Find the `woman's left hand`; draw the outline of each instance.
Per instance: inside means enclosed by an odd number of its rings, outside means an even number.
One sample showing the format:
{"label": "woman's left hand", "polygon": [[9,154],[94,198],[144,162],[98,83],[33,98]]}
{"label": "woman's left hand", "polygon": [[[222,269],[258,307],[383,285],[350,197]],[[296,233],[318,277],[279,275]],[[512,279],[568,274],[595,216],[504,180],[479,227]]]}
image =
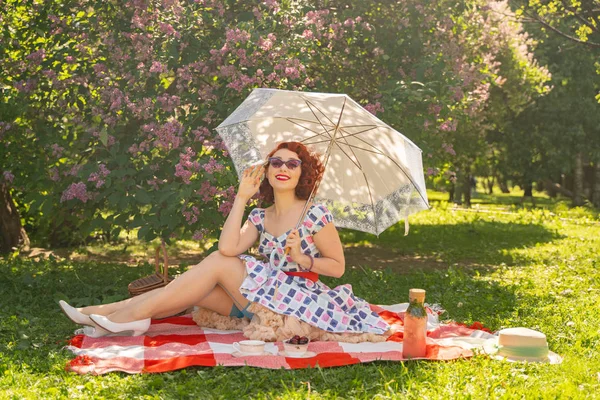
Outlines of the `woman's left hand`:
{"label": "woman's left hand", "polygon": [[297,263],[302,260],[303,254],[301,250],[301,239],[297,229],[293,229],[287,236],[285,248],[290,250],[289,254],[293,261]]}

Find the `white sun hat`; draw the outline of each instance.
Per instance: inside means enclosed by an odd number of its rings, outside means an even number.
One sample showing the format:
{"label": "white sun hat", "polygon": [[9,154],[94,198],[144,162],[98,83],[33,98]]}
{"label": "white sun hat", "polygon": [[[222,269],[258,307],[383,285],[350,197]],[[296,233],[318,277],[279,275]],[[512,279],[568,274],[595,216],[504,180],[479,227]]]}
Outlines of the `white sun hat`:
{"label": "white sun hat", "polygon": [[513,362],[519,361],[558,364],[562,362],[562,358],[549,350],[545,334],[534,330],[522,327],[504,329],[498,332],[497,338],[489,339],[484,345],[484,351],[493,358]]}

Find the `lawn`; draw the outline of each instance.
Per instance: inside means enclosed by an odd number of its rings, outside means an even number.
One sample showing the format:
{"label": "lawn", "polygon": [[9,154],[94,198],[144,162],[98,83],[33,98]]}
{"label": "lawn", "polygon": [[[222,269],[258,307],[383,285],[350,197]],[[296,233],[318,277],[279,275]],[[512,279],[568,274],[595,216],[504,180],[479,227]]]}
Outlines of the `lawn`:
{"label": "lawn", "polygon": [[[565,203],[539,197],[536,208],[522,208],[518,195],[476,195],[473,210],[456,209],[444,201],[445,194],[429,193],[433,209],[411,217],[410,236],[404,236],[404,224],[395,225],[378,238],[371,235],[343,230],[341,236],[348,249],[347,271],[342,280],[323,278],[330,285],[349,281],[357,294],[376,304],[392,304],[406,301],[409,287],[420,287],[427,290],[427,302],[441,304],[447,311],[443,318],[469,323],[479,321],[493,330],[523,325],[546,333],[551,349],[565,358],[561,365],[509,363],[493,360],[483,355],[452,362],[380,362],[337,368],[278,371],[249,368],[192,368],[156,375],[129,375],[117,373],[100,376],[80,376],[63,370],[71,354],[61,348],[76,327],[60,313],[57,300],[63,298],[77,305],[119,300],[127,296],[127,283],[153,270],[151,265],[140,261],[145,259],[143,246],[134,243],[118,252],[113,246],[101,246],[78,249],[78,254],[114,254],[114,259],[136,262],[107,262],[94,257],[36,259],[13,257],[0,260],[0,398],[192,398],[196,399],[279,398],[285,399],[352,398],[600,398],[600,220],[597,213],[585,208],[569,209]],[[201,257],[200,248],[184,243],[175,247],[182,255],[179,271],[191,262],[194,250]]]}

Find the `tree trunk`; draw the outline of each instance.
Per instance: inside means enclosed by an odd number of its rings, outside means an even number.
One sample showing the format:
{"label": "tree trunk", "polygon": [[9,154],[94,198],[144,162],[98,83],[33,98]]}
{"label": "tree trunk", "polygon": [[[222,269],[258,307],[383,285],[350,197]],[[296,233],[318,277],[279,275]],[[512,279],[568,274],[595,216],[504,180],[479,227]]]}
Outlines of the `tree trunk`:
{"label": "tree trunk", "polygon": [[545,179],[544,182],[546,188],[553,191],[561,194],[572,199],[574,195],[571,191],[556,183],[555,183],[548,179]]}
{"label": "tree trunk", "polygon": [[464,201],[465,206],[469,208],[471,207],[471,199],[472,181],[472,177],[470,173],[470,168],[467,168],[463,177],[462,176],[463,181],[463,185]]}
{"label": "tree trunk", "polygon": [[1,235],[0,246],[0,253],[3,254],[9,253],[13,248],[17,248],[22,246],[28,249],[30,244],[28,236],[21,224],[20,220],[20,216],[16,207],[10,195],[8,186],[4,182],[0,182],[0,231]]}
{"label": "tree trunk", "polygon": [[574,178],[573,193],[573,206],[583,206],[583,198],[584,176],[583,161],[583,157],[581,153],[577,153],[575,160]]}
{"label": "tree trunk", "polygon": [[544,180],[543,183],[543,187],[544,189],[551,198],[556,198],[558,193],[558,192],[554,186],[555,185],[557,185],[549,180]]}
{"label": "tree trunk", "polygon": [[462,169],[457,168],[454,183],[453,200],[455,204],[459,205],[463,205],[464,185],[464,173]]}
{"label": "tree trunk", "polygon": [[471,186],[468,184],[471,182],[467,181],[465,185],[463,189],[464,189],[464,203],[466,207],[470,208],[471,206]]}
{"label": "tree trunk", "polygon": [[510,191],[508,187],[506,179],[498,177],[498,182],[500,189],[502,193],[506,194],[510,193]]}
{"label": "tree trunk", "polygon": [[600,159],[596,160],[595,167],[595,173],[593,185],[593,192],[592,196],[593,200],[593,204],[597,207],[600,208]]}
{"label": "tree trunk", "polygon": [[535,206],[535,199],[533,196],[533,182],[529,181],[523,185],[524,193],[522,198],[521,199],[521,204],[524,204],[525,200],[530,197],[533,206]]}
{"label": "tree trunk", "polygon": [[490,177],[486,177],[486,180],[487,192],[490,195],[494,194],[493,193],[493,189],[495,178],[494,176]]}

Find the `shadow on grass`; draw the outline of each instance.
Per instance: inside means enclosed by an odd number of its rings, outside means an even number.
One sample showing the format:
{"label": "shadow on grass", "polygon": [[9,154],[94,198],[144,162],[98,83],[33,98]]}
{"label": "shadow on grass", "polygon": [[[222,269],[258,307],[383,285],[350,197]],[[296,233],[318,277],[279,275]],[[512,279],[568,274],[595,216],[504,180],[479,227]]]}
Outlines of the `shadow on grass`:
{"label": "shadow on grass", "polygon": [[[488,267],[502,264],[513,265],[518,261],[509,250],[535,246],[541,243],[546,243],[564,237],[538,224],[508,223],[492,221],[477,220],[473,222],[461,222],[453,224],[418,225],[412,223],[409,236],[404,236],[404,226],[399,224],[392,226],[377,238],[375,235],[351,230],[341,230],[340,235],[347,248],[346,254],[363,253],[362,258],[357,254],[358,265],[366,265],[404,269],[413,269],[418,266],[440,268],[457,263],[471,267]],[[361,251],[355,250],[361,247]]]}
{"label": "shadow on grass", "polygon": [[[474,193],[471,199],[472,204],[482,204],[505,205],[515,205],[519,206],[523,204],[531,205],[532,201],[530,197],[524,199],[522,194],[494,194],[490,195],[486,193]],[[534,198],[535,204],[542,206],[549,206],[555,204],[556,200],[541,196],[536,196]]]}
{"label": "shadow on grass", "polygon": [[[46,258],[51,254],[58,257],[80,262],[90,261],[104,263],[125,263],[129,265],[133,265],[147,263],[153,263],[155,258],[154,245],[147,243],[135,240],[130,241],[121,239],[121,240],[106,244],[98,243],[91,245],[72,248],[60,248],[51,250],[40,248],[33,248],[26,256],[32,258]],[[206,249],[200,246],[190,246],[188,242],[177,241],[170,244],[167,248],[170,265],[177,265],[182,264],[189,265],[198,263],[206,253]],[[162,252],[158,257],[162,263]]]}
{"label": "shadow on grass", "polygon": [[486,326],[493,329],[501,325],[501,321],[511,316],[517,304],[517,299],[516,295],[517,287],[495,281],[487,280],[478,270],[452,267],[444,269],[425,269],[415,270],[400,274],[390,267],[384,270],[371,270],[351,267],[341,279],[322,277],[323,281],[330,286],[335,286],[347,282],[352,284],[355,294],[374,304],[393,304],[407,302],[409,288],[422,288],[426,290],[426,302],[439,304],[448,311],[440,319],[451,319],[455,321],[469,323],[480,321]]}

